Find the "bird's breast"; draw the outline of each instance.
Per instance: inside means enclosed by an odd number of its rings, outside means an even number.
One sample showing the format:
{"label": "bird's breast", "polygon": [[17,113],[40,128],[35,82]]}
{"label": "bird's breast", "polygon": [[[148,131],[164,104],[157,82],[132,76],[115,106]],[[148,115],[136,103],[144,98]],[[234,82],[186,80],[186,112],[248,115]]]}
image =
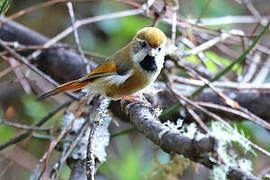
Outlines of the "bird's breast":
{"label": "bird's breast", "polygon": [[135,93],[140,90],[144,88],[152,82],[151,78],[145,73],[140,72],[139,70],[135,69],[133,73],[126,81],[119,85],[115,84],[111,84],[106,87],[106,94],[109,96],[117,96],[130,95]]}

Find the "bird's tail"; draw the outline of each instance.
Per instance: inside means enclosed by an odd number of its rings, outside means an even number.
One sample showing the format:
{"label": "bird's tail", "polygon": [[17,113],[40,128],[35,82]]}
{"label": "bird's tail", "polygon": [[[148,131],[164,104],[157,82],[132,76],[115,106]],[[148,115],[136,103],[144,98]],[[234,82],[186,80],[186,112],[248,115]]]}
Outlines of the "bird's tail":
{"label": "bird's tail", "polygon": [[59,86],[59,87],[56,88],[46,92],[38,96],[37,99],[38,101],[46,98],[50,96],[69,91],[76,91],[81,89],[89,84],[89,82],[87,81],[83,81],[73,80],[75,81],[71,81]]}

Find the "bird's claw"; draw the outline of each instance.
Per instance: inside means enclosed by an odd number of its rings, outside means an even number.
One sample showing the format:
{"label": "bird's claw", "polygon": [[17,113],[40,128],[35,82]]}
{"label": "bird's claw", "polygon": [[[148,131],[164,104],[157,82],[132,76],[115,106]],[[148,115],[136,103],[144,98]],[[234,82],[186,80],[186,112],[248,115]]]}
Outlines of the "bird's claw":
{"label": "bird's claw", "polygon": [[140,97],[142,96],[135,97],[137,96],[123,96],[120,101],[120,104],[121,108],[126,110],[129,109],[132,104],[130,103],[125,102],[128,101],[135,103],[141,103],[145,105],[145,106],[151,108],[152,110],[151,105],[144,96]]}

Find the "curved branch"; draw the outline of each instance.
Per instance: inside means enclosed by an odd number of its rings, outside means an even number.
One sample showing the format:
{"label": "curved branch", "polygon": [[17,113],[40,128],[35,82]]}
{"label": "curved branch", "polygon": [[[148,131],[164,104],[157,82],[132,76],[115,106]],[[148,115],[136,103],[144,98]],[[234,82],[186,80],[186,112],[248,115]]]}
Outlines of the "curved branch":
{"label": "curved branch", "polygon": [[[153,114],[149,108],[141,104],[130,103],[124,107],[125,110],[129,115],[131,121],[137,130],[154,143],[162,148],[165,152],[170,153],[175,153],[184,155],[187,158],[191,159],[204,165],[209,168],[213,168],[214,165],[218,165],[219,159],[215,162],[210,158],[211,154],[219,156],[217,153],[218,140],[213,137],[209,136],[199,139],[194,138],[190,138],[180,133],[175,132],[161,123],[157,117]],[[256,180],[257,178],[237,168],[230,168],[228,176],[231,180],[242,179]]]}
{"label": "curved branch", "polygon": [[128,112],[131,121],[134,125],[136,129],[153,142],[162,148],[165,152],[170,153],[175,153],[182,154],[186,157],[198,162],[202,162],[204,164],[208,167],[212,167],[213,163],[209,159],[208,153],[216,154],[217,150],[218,140],[211,136],[202,138],[197,140],[196,138],[192,139],[182,134],[175,132],[171,129],[163,125],[155,115],[151,112],[149,108],[141,104],[128,104],[125,108],[126,112]]}

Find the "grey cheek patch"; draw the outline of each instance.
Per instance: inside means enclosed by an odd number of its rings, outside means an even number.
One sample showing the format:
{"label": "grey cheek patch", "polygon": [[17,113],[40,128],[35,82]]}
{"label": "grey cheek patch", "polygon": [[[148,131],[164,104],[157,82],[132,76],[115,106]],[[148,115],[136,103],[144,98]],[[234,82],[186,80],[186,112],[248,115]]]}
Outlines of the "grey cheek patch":
{"label": "grey cheek patch", "polygon": [[138,53],[139,49],[140,48],[136,45],[132,47],[132,49],[135,54]]}

